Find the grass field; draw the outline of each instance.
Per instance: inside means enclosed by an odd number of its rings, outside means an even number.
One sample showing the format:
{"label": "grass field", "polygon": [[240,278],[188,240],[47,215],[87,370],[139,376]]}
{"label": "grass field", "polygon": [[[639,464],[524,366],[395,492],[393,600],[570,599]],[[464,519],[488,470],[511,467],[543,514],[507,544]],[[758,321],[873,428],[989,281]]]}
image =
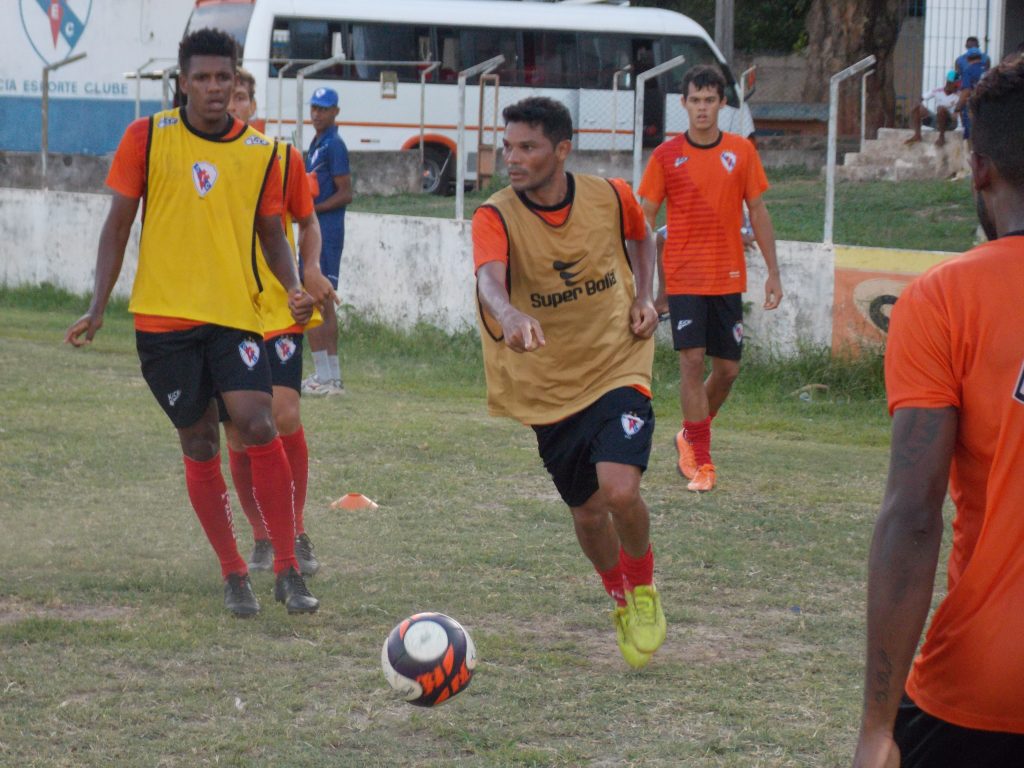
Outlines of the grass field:
{"label": "grass field", "polygon": [[[675,472],[671,441],[679,415],[672,353],[659,352],[654,386],[659,424],[644,493],[651,507],[657,575],[670,625],[668,641],[643,672],[631,673],[619,656],[601,586],[575,543],[570,520],[543,471],[529,429],[486,416],[478,346],[472,335],[450,338],[428,329],[402,334],[352,321],[343,337],[347,398],[302,401],[312,460],[307,524],[325,568],[310,584],[323,606],[316,616],[290,618],[271,599],[272,577],[254,575],[264,612],[248,623],[224,614],[218,566],[189,506],[175,435],[140,377],[129,316],[116,305],[92,348],[77,351],[60,345],[63,330],[87,303],[45,291],[0,291],[0,353],[6,364],[0,388],[0,764],[22,766],[444,766],[457,761],[468,766],[833,766],[848,765],[858,717],[866,550],[887,462],[888,428],[877,360],[839,367],[815,353],[791,364],[751,362],[714,427],[721,488],[703,497],[686,493]],[[461,620],[476,640],[481,662],[468,691],[437,710],[418,710],[392,697],[379,670],[380,645],[395,622],[417,610],[440,610]],[[362,492],[381,503],[378,512],[335,512],[327,504],[346,491]],[[828,383],[829,395],[805,403],[792,392],[807,383]],[[249,552],[247,525],[237,513],[243,550]]]}
{"label": "grass field", "polygon": [[[961,252],[974,246],[977,221],[969,180],[951,181],[840,182],[836,189],[835,242],[841,244]],[[821,242],[823,235],[825,185],[820,174],[790,169],[769,169],[768,174],[771,187],[765,196],[778,239]],[[348,209],[354,211],[449,218],[454,216],[454,198],[417,195],[356,197]],[[487,193],[466,193],[465,209],[467,218],[488,197]]]}

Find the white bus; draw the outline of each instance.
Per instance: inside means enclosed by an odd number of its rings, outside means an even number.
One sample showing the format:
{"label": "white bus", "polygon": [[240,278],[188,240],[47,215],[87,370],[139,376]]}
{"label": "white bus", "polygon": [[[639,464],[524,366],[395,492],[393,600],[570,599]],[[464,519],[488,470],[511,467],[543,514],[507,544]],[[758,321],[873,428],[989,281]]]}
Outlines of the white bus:
{"label": "white bus", "polygon": [[[686,64],[647,82],[644,101],[643,144],[650,147],[686,129],[686,116],[678,97],[685,69],[700,63],[718,63],[729,83],[724,129],[748,135],[754,131],[747,111],[741,111],[733,74],[705,30],[686,16],[662,9],[586,4],[522,2],[501,0],[198,0],[187,28],[218,27],[234,35],[243,48],[244,65],[256,76],[258,106],[270,132],[293,138],[296,120],[308,120],[308,114],[297,114],[295,74],[307,63],[345,56],[346,62],[307,76],[303,89],[306,100],[316,87],[333,86],[340,94],[339,127],[351,152],[417,149],[421,133],[421,72],[434,62],[438,65],[426,75],[424,127],[424,191],[447,192],[453,183],[458,116],[458,73],[502,53],[505,60],[498,68],[498,115],[494,114],[493,91],[483,91],[485,136],[491,137],[504,106],[531,95],[546,95],[565,103],[573,114],[576,150],[627,150],[633,146],[634,86],[636,75],[681,54]],[[466,90],[467,167],[470,179],[475,177],[481,91],[476,85]],[[422,62],[421,66],[382,64],[378,62]],[[303,143],[307,145],[313,131],[303,129]]]}

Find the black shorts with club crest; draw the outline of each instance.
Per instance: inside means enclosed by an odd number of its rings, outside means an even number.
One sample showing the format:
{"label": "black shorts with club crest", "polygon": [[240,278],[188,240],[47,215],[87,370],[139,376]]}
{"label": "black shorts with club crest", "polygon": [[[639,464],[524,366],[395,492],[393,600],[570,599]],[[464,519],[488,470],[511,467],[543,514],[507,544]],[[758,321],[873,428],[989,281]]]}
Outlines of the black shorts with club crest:
{"label": "black shorts with club crest", "polygon": [[187,330],[156,333],[136,331],[136,340],[143,376],[157,400],[176,428],[189,427],[201,418],[209,406],[215,392],[248,390],[272,393],[270,363],[261,336],[255,333],[211,324],[204,324]]}
{"label": "black shorts with club crest", "polygon": [[679,350],[704,347],[707,355],[728,360],[741,360],[743,333],[742,294],[736,293],[722,295],[668,295],[668,300],[674,349]]}
{"label": "black shorts with club crest", "polygon": [[[264,344],[269,361],[272,387],[289,387],[301,395],[303,338],[303,333],[284,334],[264,339]],[[215,395],[219,413],[219,421],[223,423],[231,420],[219,391]]]}
{"label": "black shorts with club crest", "polygon": [[620,387],[606,393],[585,409],[553,424],[533,427],[537,437],[539,453],[562,498],[569,507],[579,507],[599,489],[596,466],[599,461],[637,466],[644,472],[649,461],[655,418],[650,399],[633,387]]}

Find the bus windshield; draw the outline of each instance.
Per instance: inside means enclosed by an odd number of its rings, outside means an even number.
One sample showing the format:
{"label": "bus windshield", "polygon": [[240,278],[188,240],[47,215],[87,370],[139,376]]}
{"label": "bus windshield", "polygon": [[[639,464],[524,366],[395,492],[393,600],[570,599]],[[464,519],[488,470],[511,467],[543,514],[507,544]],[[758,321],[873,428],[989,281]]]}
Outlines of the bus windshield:
{"label": "bus windshield", "polygon": [[213,3],[197,5],[190,18],[186,30],[186,34],[201,28],[215,28],[223,30],[235,38],[240,47],[244,47],[248,27],[254,8],[253,3],[243,2],[236,3]]}

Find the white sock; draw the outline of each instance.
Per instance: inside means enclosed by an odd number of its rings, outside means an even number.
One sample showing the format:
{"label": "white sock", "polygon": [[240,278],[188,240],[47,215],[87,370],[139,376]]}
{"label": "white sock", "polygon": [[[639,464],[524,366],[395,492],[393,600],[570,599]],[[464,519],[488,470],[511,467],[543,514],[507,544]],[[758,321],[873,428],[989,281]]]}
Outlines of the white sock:
{"label": "white sock", "polygon": [[331,377],[331,372],[327,350],[313,351],[312,355],[316,371],[316,376],[319,381],[324,383],[330,381]]}
{"label": "white sock", "polygon": [[340,366],[339,356],[333,355],[327,357],[329,366],[330,380],[333,381],[341,381]]}

